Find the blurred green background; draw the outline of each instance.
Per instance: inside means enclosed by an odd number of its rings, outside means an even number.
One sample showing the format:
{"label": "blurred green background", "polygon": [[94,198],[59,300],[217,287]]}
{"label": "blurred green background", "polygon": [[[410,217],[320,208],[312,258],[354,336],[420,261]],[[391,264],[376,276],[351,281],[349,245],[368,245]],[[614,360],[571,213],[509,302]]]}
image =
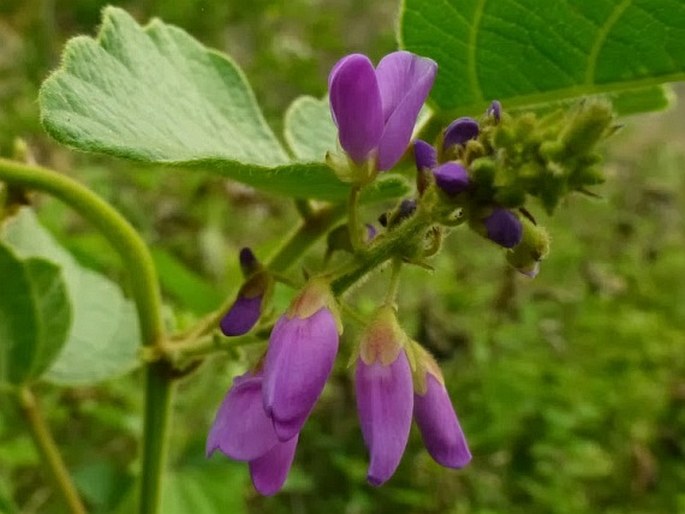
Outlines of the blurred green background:
{"label": "blurred green background", "polygon": [[[375,490],[365,483],[367,458],[356,419],[352,383],[345,362],[359,327],[347,324],[337,370],[302,434],[294,468],[282,494],[261,499],[250,486],[246,466],[220,457],[204,459],[205,433],[230,382],[260,350],[246,347],[207,360],[181,383],[175,406],[165,514],[245,513],[559,513],[685,513],[685,109],[678,106],[668,112],[631,118],[607,148],[607,183],[599,189],[603,200],[572,197],[549,220],[533,207],[552,234],[552,252],[535,281],[513,274],[496,247],[463,230],[452,235],[431,276],[421,269],[407,270],[401,296],[401,317],[408,332],[434,352],[443,366],[448,386],[474,454],[473,464],[461,471],[444,470],[430,460],[415,430],[398,472],[386,486]],[[57,64],[64,41],[77,33],[94,34],[104,2],[97,0],[1,0],[0,5],[0,151],[7,156],[16,135],[26,139],[37,161],[73,175],[110,201],[145,235],[160,269],[170,322],[182,327],[213,308],[239,283],[236,250],[248,244],[263,258],[273,250],[280,236],[298,221],[293,205],[209,175],[144,167],[121,161],[69,152],[49,140],[40,129],[36,96],[40,83]],[[119,3],[143,22],[154,15],[182,27],[207,45],[229,52],[245,70],[272,126],[279,132],[283,110],[299,94],[323,95],[329,68],[343,54],[358,50],[376,59],[394,48],[396,2],[375,0],[138,0]],[[93,513],[130,512],[133,479],[138,471],[136,439],[141,429],[141,375],[136,374],[89,388],[59,389],[46,384],[38,389],[49,421],[78,486]],[[0,402],[0,513],[64,513],[61,501],[50,485],[15,406],[4,398]],[[55,201],[41,196],[33,199],[43,221],[81,262],[126,283],[126,273],[109,247],[84,221]],[[362,311],[370,311],[385,289],[382,277],[368,283],[351,297]],[[321,245],[304,262],[313,268],[321,263]],[[379,206],[365,212],[370,222],[383,210]],[[288,291],[277,291],[277,305],[287,302]]]}

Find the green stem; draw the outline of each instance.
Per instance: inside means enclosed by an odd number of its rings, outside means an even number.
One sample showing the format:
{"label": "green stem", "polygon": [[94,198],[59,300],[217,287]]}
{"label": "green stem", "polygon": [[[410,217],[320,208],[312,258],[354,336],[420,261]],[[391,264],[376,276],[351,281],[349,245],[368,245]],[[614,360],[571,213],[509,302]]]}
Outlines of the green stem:
{"label": "green stem", "polygon": [[144,345],[156,345],[161,343],[163,335],[163,328],[161,312],[161,299],[156,272],[152,258],[146,245],[134,228],[110,205],[83,185],[64,175],[49,169],[0,158],[0,181],[45,192],[63,201],[78,212],[98,229],[120,255],[124,266],[135,280],[131,280],[131,291],[137,307],[143,341]]}
{"label": "green stem", "polygon": [[361,249],[363,245],[363,243],[359,225],[358,208],[359,198],[361,189],[358,185],[353,185],[350,190],[347,207],[348,215],[348,229],[352,248],[355,252]]}
{"label": "green stem", "polygon": [[432,215],[424,209],[418,208],[414,215],[392,230],[376,238],[371,246],[357,253],[352,263],[332,274],[331,288],[335,296],[341,295],[370,272],[385,263],[392,258],[407,258],[411,260],[422,253],[418,245],[424,245],[422,237],[425,232],[433,223]]}
{"label": "green stem", "polygon": [[18,391],[18,399],[21,411],[28,425],[35,444],[43,458],[58,490],[60,491],[72,514],[86,514],[86,510],[73,483],[55,442],[42,414],[37,398],[28,387],[24,386]]}
{"label": "green stem", "polygon": [[401,274],[402,262],[400,258],[394,258],[392,262],[392,268],[390,282],[387,293],[385,299],[385,304],[390,306],[394,305],[396,301],[399,288]]}
{"label": "green stem", "polygon": [[[94,193],[74,180],[49,169],[0,158],[0,180],[27,188],[39,190],[52,195],[63,201],[78,212],[98,229],[119,254],[131,277],[131,292],[136,306],[144,345],[161,351],[164,347],[164,330],[161,311],[161,299],[156,270],[150,253],[145,243],[133,227],[116,210]],[[140,510],[141,514],[158,514],[161,484],[166,451],[169,411],[173,390],[171,369],[166,362],[147,363],[146,371],[144,432],[143,436]]]}
{"label": "green stem", "polygon": [[160,360],[155,362],[148,363],[145,370],[145,397],[144,426],[142,446],[142,467],[140,481],[139,514],[157,514],[161,507],[162,478],[164,473],[168,448],[168,437],[171,406],[174,391],[173,370],[171,366],[167,361]]}

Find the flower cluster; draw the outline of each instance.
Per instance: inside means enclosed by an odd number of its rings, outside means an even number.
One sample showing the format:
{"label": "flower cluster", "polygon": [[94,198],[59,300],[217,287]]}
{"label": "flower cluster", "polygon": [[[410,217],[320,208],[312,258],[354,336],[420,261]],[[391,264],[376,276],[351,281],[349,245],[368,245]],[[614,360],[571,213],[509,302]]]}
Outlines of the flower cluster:
{"label": "flower cluster", "polygon": [[[416,422],[428,452],[437,463],[450,468],[462,468],[472,459],[438,364],[424,348],[405,333],[398,322],[395,299],[400,268],[406,263],[429,267],[426,260],[439,250],[443,236],[462,223],[502,248],[509,265],[533,278],[549,249],[548,235],[523,206],[526,194],[538,195],[539,176],[521,191],[507,182],[511,176],[526,176],[526,156],[534,156],[535,167],[572,147],[581,148],[577,130],[566,130],[559,141],[544,145],[556,136],[550,129],[523,150],[510,138],[512,122],[498,101],[493,101],[481,118],[460,117],[448,125],[432,143],[411,138],[420,112],[435,79],[437,65],[431,60],[406,52],[395,52],[382,59],[376,68],[366,56],[354,53],[336,63],[328,77],[331,117],[338,129],[339,151],[326,155],[327,163],[341,180],[351,183],[348,222],[329,231],[323,272],[310,278],[272,328],[267,350],[252,369],[235,380],[216,415],[207,442],[207,454],[219,451],[236,460],[247,461],[255,488],[266,496],[281,490],[292,464],[302,428],[321,395],[337,355],[342,326],[337,299],[350,286],[384,263],[393,262],[393,278],[385,300],[367,323],[353,352],[356,403],[363,437],[370,456],[367,480],[378,487],[394,475],[407,445],[412,421]],[[379,217],[381,231],[359,221],[356,204],[359,191],[383,172],[393,168],[407,151],[412,149],[417,171],[416,193]],[[245,282],[219,325],[226,337],[245,334],[257,324],[273,290],[274,277],[247,248],[239,254]],[[332,253],[339,249],[354,253],[351,263],[331,270]],[[582,184],[583,166],[592,161],[589,156],[573,169],[573,184]],[[580,112],[573,117],[577,126],[585,126],[589,116]],[[592,143],[582,140],[586,153],[592,151]],[[601,108],[591,115],[604,120]]]}
{"label": "flower cluster", "polygon": [[[236,378],[218,411],[207,440],[207,456],[218,450],[234,460],[247,461],[254,486],[263,495],[275,494],[283,486],[293,461],[300,431],[322,392],[334,363],[342,330],[335,301],[326,282],[321,279],[312,279],[295,298],[287,312],[278,320],[272,331],[267,352],[256,368]],[[356,359],[355,381],[358,412],[363,436],[370,453],[368,480],[374,486],[381,485],[394,474],[407,444],[412,418],[416,420],[429,453],[442,465],[454,468],[464,467],[472,458],[447,392],[439,367],[428,353],[401,330],[392,307],[384,306],[379,308],[361,338]],[[236,316],[232,308],[228,315]]]}
{"label": "flower cluster", "polygon": [[[314,279],[297,296],[286,313],[278,320],[272,331],[266,355],[255,369],[235,379],[217,414],[207,440],[207,454],[211,455],[216,449],[236,460],[248,462],[254,486],[261,494],[270,495],[279,491],[285,481],[294,457],[300,431],[322,391],[333,366],[338,347],[339,335],[342,331],[334,300],[325,282]],[[226,317],[234,317],[236,325],[240,323],[240,316],[251,317],[248,311],[237,311],[235,305],[242,300],[240,296]]]}

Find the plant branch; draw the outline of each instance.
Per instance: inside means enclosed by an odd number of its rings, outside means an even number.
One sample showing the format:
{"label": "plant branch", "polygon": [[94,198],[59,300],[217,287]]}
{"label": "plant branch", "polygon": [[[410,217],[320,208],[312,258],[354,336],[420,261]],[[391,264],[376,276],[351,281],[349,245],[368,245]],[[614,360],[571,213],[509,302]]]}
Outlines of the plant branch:
{"label": "plant branch", "polygon": [[18,390],[18,401],[22,414],[26,421],[35,444],[46,463],[56,487],[62,495],[69,508],[70,514],[86,514],[86,510],[73,483],[57,446],[42,413],[37,399],[28,386],[24,386]]}

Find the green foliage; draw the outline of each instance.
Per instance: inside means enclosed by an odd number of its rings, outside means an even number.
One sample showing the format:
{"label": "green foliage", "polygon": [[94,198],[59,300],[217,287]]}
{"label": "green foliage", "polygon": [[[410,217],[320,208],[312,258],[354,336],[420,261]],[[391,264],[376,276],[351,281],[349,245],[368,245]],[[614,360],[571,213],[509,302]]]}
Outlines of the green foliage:
{"label": "green foliage", "polygon": [[[62,67],[42,84],[40,99],[43,125],[53,137],[64,144],[85,151],[103,153],[146,162],[207,169],[265,191],[301,198],[344,200],[348,190],[322,162],[292,163],[264,120],[250,88],[241,71],[228,57],[205,48],[183,31],[155,20],[143,29],[123,10],[107,8],[97,41],[83,37],[73,39],[66,47]],[[407,190],[398,178],[388,177],[367,193],[367,199],[374,200],[399,196]]]}
{"label": "green foliage", "polygon": [[39,377],[52,363],[66,341],[71,319],[71,308],[59,267],[47,260],[36,258],[21,259],[6,245],[0,243],[0,281],[3,285],[3,293],[0,297],[0,382],[18,385]]}
{"label": "green foliage", "polygon": [[[46,260],[54,267],[60,270],[72,310],[71,326],[64,347],[55,361],[41,378],[51,382],[65,385],[94,383],[122,374],[134,368],[138,362],[138,348],[140,340],[137,317],[133,305],[125,299],[117,286],[101,275],[81,267],[70,255],[57,244],[53,238],[38,222],[30,209],[23,209],[5,224],[2,239],[24,258],[34,257]],[[34,323],[25,323],[30,327]]]}
{"label": "green foliage", "polygon": [[404,0],[401,15],[399,38],[404,48],[435,59],[441,69],[431,96],[438,109],[449,115],[482,112],[492,99],[499,99],[507,108],[528,107],[598,93],[613,93],[624,114],[662,108],[667,104],[661,84],[685,79],[685,7],[677,0],[621,0],[540,2],[536,0],[490,2],[465,0]]}

